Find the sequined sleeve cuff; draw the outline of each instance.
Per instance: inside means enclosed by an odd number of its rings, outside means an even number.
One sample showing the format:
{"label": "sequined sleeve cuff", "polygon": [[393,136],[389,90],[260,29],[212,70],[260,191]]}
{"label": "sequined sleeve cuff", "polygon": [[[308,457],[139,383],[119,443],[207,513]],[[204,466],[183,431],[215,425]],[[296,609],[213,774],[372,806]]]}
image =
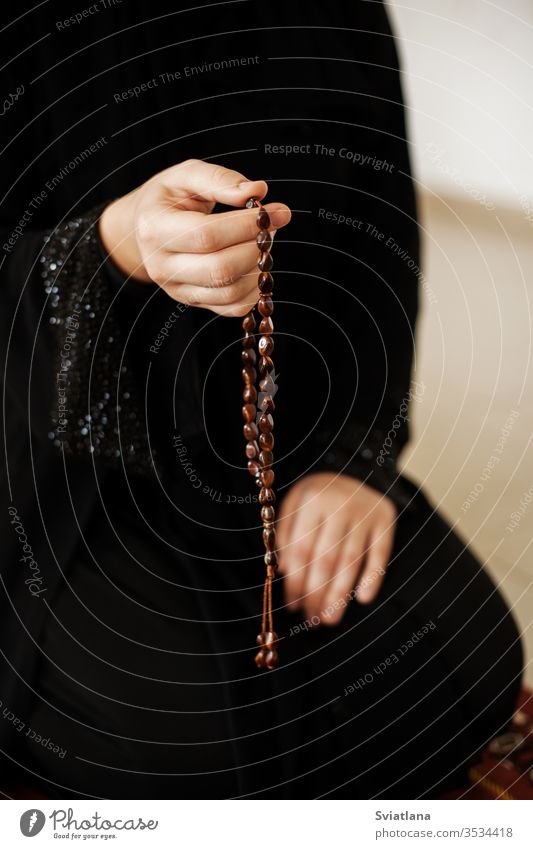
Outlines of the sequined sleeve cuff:
{"label": "sequined sleeve cuff", "polygon": [[107,465],[118,466],[125,461],[136,471],[143,472],[153,464],[148,447],[138,389],[128,359],[117,313],[117,293],[110,284],[99,241],[97,223],[106,204],[102,204],[89,212],[62,224],[45,235],[40,261],[41,273],[46,295],[46,320],[49,324],[55,360],[54,406],[50,414],[49,439],[67,454],[83,454],[104,459]]}

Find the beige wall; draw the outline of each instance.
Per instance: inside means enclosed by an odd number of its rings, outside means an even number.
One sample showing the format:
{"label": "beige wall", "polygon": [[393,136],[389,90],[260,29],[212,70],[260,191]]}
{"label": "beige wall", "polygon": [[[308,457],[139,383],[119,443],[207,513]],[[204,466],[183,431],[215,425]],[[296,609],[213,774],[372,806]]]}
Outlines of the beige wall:
{"label": "beige wall", "polygon": [[[416,379],[426,386],[421,400],[412,405],[412,442],[404,456],[405,471],[420,483],[481,556],[516,612],[528,647],[528,662],[533,658],[533,404],[532,342],[531,337],[533,302],[533,224],[518,210],[502,208],[491,209],[457,198],[424,194],[420,198],[422,225],[425,236],[424,267],[428,286],[421,289],[422,311],[416,345]],[[533,684],[533,668],[528,669],[528,681]]]}

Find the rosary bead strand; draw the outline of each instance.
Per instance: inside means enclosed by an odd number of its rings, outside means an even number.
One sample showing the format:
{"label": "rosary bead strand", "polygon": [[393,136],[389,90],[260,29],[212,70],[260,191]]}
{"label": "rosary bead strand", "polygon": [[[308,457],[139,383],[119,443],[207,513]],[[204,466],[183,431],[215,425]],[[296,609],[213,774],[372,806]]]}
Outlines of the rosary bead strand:
{"label": "rosary bead strand", "polygon": [[[252,308],[242,321],[242,375],[244,383],[242,413],[244,421],[243,431],[246,442],[246,453],[248,471],[254,477],[259,490],[259,502],[261,506],[262,534],[265,551],[266,576],[264,586],[261,631],[256,640],[259,650],[255,658],[256,667],[271,670],[278,665],[277,636],[273,629],[272,585],[278,566],[276,547],[275,512],[273,505],[277,501],[273,487],[275,476],[273,469],[274,425],[273,414],[276,408],[273,399],[274,383],[271,376],[274,366],[272,355],[274,348],[272,315],[274,308],[272,297],[274,283],[271,273],[273,265],[271,253],[272,237],[269,231],[270,219],[267,211],[256,198],[250,198],[246,203],[246,208],[258,208],[257,221],[258,231],[256,242],[259,252],[257,266],[259,271],[258,282],[259,297],[257,308],[260,316],[258,347],[259,361],[255,350],[257,322]],[[258,394],[256,387],[257,370],[261,378],[259,387],[262,398],[259,411],[257,408]]]}

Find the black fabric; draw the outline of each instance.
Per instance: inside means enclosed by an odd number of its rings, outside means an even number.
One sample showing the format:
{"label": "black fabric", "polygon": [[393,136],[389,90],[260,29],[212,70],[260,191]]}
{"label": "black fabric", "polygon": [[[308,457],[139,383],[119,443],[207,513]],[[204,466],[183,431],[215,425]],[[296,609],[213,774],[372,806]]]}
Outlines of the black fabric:
{"label": "black fabric", "polygon": [[[49,796],[208,797],[419,796],[456,781],[477,748],[509,720],[518,688],[522,663],[517,630],[504,603],[480,565],[412,484],[396,471],[396,460],[409,435],[403,407],[408,402],[418,299],[418,231],[395,46],[382,3],[279,3],[231,2],[185,11],[177,4],[143,4],[131,0],[65,26],[73,11],[66,2],[37,8],[5,29],[3,92],[25,88],[2,117],[2,339],[5,434],[2,487],[1,745],[7,779],[18,764],[29,782],[46,787]],[[284,666],[270,676],[256,673],[253,662],[263,571],[256,499],[243,466],[240,408],[239,321],[192,309],[183,310],[157,355],[149,349],[176,304],[157,287],[123,280],[106,259],[97,240],[98,209],[165,167],[190,157],[207,159],[269,181],[269,198],[286,201],[295,212],[290,227],[275,242],[277,407],[276,466],[279,495],[310,469],[328,469],[358,476],[393,499],[399,510],[395,552],[382,594],[369,609],[351,603],[339,628],[309,630],[283,610],[280,582],[275,587]],[[71,288],[89,285],[95,328],[72,367],[91,404],[103,387],[90,366],[105,345],[105,371],[118,394],[123,366],[138,390],[120,401],[123,436],[132,414],[154,452],[142,469],[111,428],[102,439],[102,451],[90,452],[90,439],[68,453],[54,435],[58,344],[56,317],[70,305]],[[371,671],[431,620],[436,625],[382,676]],[[68,250],[68,266],[50,282],[50,249]],[[259,57],[253,63],[207,71],[205,65],[234,57]],[[272,154],[273,146],[309,145],[309,154]],[[374,679],[344,696],[346,687],[371,673]],[[67,751],[64,757],[41,744],[44,739]],[[358,155],[360,164],[338,154],[343,149]],[[205,66],[189,77],[186,66]],[[116,343],[105,332],[111,320]],[[127,90],[144,85],[137,97]]]}

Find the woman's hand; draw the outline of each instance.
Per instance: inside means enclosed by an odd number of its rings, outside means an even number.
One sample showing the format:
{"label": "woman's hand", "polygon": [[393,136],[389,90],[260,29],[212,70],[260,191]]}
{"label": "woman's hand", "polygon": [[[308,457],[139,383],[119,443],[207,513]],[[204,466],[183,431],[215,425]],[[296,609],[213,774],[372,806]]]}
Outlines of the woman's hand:
{"label": "woman's hand", "polygon": [[281,504],[278,525],[280,571],[284,576],[285,599],[290,610],[302,608],[308,618],[332,625],[339,623],[349,601],[354,598],[363,604],[374,600],[382,583],[392,550],[397,510],[389,499],[355,478],[329,473],[315,473],[307,476],[291,487]]}
{"label": "woman's hand", "polygon": [[[100,220],[100,233],[105,249],[124,273],[141,281],[158,283],[174,299],[193,306],[202,307],[226,316],[244,316],[257,301],[257,210],[239,209],[210,216],[216,202],[241,208],[252,195],[261,200],[269,190],[265,181],[248,181],[240,173],[198,160],[187,160],[157,174],[137,189],[113,202],[104,211]],[[290,222],[291,213],[287,206],[277,203],[266,204],[272,226],[271,233]]]}

